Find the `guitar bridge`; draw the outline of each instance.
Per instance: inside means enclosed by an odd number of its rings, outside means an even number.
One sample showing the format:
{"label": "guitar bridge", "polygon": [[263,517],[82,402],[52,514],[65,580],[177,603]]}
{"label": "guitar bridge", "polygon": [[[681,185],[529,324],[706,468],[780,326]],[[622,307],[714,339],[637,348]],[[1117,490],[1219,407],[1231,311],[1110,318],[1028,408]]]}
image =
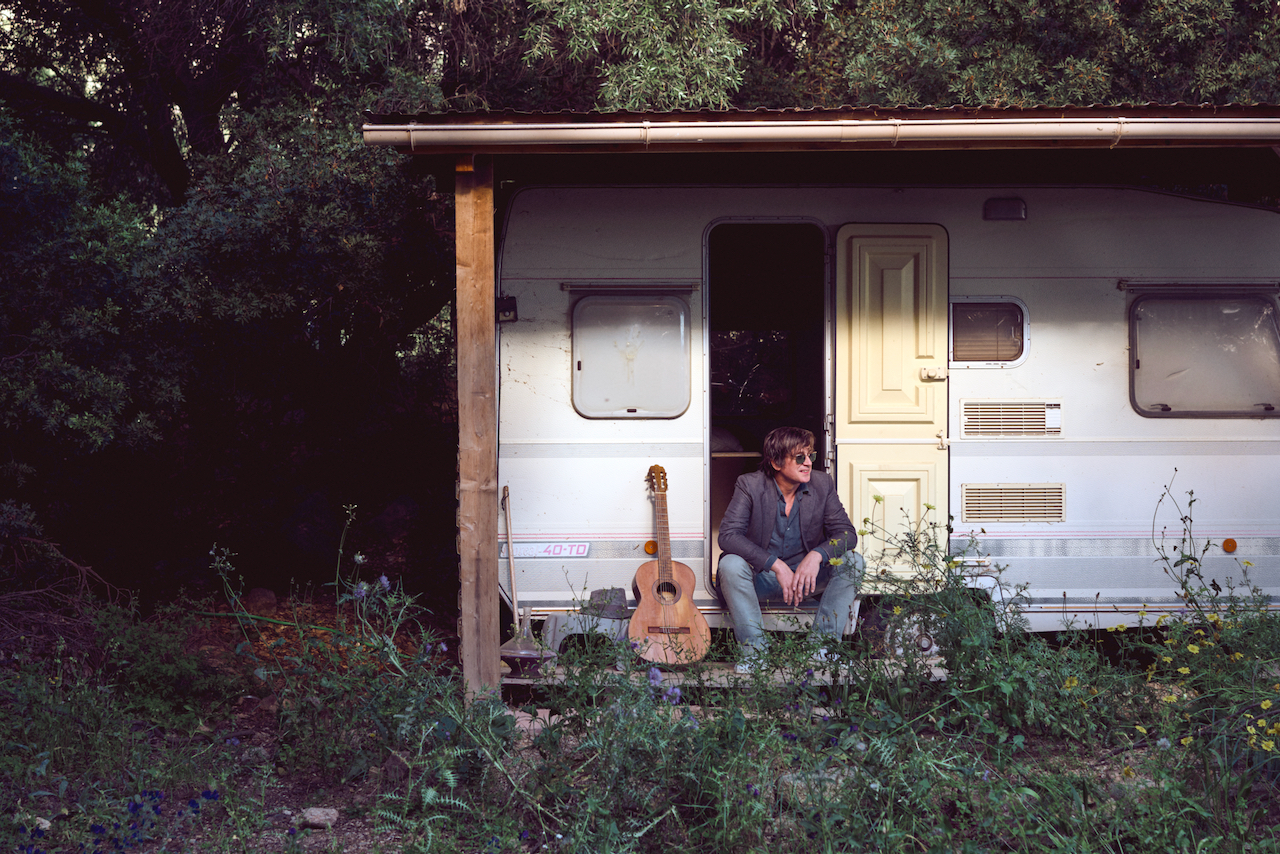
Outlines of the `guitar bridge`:
{"label": "guitar bridge", "polygon": [[648,634],[691,634],[691,628],[687,626],[648,626]]}

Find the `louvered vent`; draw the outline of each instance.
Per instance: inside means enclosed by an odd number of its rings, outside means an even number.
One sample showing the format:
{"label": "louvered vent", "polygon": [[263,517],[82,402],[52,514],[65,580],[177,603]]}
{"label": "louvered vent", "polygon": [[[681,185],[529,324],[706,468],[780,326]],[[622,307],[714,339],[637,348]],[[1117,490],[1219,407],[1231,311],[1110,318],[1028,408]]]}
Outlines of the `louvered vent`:
{"label": "louvered vent", "polygon": [[1060,436],[1062,421],[1062,401],[1036,400],[961,400],[961,431],[963,437],[1015,437]]}
{"label": "louvered vent", "polygon": [[1064,497],[1064,485],[1060,483],[1039,484],[961,484],[962,522],[1053,522],[1065,520]]}

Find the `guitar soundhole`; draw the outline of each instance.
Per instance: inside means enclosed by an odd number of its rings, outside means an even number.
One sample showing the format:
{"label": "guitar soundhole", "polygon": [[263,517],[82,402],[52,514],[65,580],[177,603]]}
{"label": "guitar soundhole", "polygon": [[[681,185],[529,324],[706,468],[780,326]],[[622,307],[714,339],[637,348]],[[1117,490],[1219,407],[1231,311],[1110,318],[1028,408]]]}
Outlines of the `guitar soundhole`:
{"label": "guitar soundhole", "polygon": [[672,582],[666,581],[662,581],[654,586],[655,598],[661,603],[665,605],[674,604],[680,597],[679,587]]}

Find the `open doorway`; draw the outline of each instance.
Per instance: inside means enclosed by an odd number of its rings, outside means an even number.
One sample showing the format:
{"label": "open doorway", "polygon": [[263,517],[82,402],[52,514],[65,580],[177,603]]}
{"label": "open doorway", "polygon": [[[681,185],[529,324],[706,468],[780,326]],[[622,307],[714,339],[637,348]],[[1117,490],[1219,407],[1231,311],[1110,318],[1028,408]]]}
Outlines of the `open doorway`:
{"label": "open doorway", "polygon": [[712,573],[720,554],[715,537],[738,476],[759,466],[762,439],[774,426],[791,425],[810,429],[816,437],[816,450],[825,458],[828,451],[824,427],[828,406],[826,354],[826,234],[817,224],[793,223],[726,223],[715,226],[709,233],[707,259],[711,438],[710,515],[712,546]]}

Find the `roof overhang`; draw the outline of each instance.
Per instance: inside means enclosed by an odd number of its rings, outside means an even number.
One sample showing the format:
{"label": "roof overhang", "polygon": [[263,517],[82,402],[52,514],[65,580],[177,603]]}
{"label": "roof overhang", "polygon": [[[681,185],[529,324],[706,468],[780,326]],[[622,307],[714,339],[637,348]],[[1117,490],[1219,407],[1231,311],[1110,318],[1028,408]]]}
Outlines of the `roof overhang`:
{"label": "roof overhang", "polygon": [[916,149],[1239,147],[1280,145],[1280,108],[1219,107],[1137,108],[1126,109],[931,109],[887,111],[872,109],[812,112],[778,111],[671,114],[452,114],[370,117],[362,127],[365,145],[393,147],[414,153],[492,153],[871,150]]}

